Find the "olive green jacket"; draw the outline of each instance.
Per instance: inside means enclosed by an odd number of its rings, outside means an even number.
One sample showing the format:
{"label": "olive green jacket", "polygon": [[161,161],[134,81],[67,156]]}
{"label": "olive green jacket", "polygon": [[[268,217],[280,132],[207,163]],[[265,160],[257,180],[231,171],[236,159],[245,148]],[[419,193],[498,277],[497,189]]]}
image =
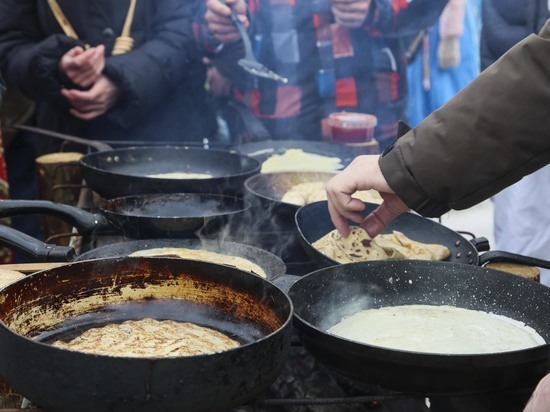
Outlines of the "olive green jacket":
{"label": "olive green jacket", "polygon": [[486,199],[550,162],[550,19],[538,35],[531,35],[516,45],[500,59],[487,69],[443,107],[433,113],[422,123],[402,137],[381,156],[379,163],[383,174],[391,187],[410,208],[425,216],[432,217],[439,216],[451,209],[466,209]]}

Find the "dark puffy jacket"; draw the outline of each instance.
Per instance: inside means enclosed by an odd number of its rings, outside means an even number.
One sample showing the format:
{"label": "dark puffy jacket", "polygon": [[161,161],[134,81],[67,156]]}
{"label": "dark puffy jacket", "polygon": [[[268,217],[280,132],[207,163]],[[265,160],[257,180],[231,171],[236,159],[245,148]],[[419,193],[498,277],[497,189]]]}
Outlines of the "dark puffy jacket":
{"label": "dark puffy jacket", "polygon": [[133,51],[117,56],[110,56],[115,39],[120,35],[129,6],[128,0],[58,0],[59,5],[82,41],[93,46],[105,44],[107,57],[104,74],[117,84],[121,92],[121,100],[104,115],[90,121],[79,120],[69,114],[67,102],[60,92],[64,82],[58,72],[58,62],[63,54],[80,42],[64,35],[46,1],[26,0],[5,0],[0,3],[0,66],[7,82],[20,88],[24,93],[37,102],[37,126],[99,140],[196,141],[212,134],[215,123],[213,116],[207,109],[204,87],[204,70],[195,47],[191,29],[191,19],[200,0],[141,0],[137,2],[131,33],[135,41]]}
{"label": "dark puffy jacket", "polygon": [[526,0],[522,1],[514,0],[482,0],[482,18],[483,22],[480,45],[481,47],[481,69],[483,70],[495,61],[514,45],[532,33],[538,33],[541,29],[546,21],[550,16],[548,0]]}

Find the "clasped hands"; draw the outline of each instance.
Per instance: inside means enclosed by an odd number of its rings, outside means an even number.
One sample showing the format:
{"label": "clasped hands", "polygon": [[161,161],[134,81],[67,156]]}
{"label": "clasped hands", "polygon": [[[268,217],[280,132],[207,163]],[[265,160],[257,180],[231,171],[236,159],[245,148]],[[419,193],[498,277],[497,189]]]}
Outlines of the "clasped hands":
{"label": "clasped hands", "polygon": [[85,120],[91,120],[107,112],[116,102],[119,96],[119,92],[118,88],[112,81],[102,74],[105,64],[105,50],[103,44],[96,47],[91,47],[85,50],[79,46],[74,47],[63,55],[59,64],[60,70],[75,84],[88,90],[70,89],[65,88],[60,91],[71,106],[70,113],[76,117]]}
{"label": "clasped hands", "polygon": [[[231,8],[235,11],[239,19],[245,27],[249,26],[247,14],[247,6],[245,0],[225,0],[225,5],[219,0],[207,0],[207,10],[205,16],[205,20],[210,31],[217,40],[223,43],[231,43],[240,40],[240,35],[230,18]],[[361,26],[367,17],[371,4],[371,0],[330,0],[334,16],[337,23],[348,28],[357,28]]]}

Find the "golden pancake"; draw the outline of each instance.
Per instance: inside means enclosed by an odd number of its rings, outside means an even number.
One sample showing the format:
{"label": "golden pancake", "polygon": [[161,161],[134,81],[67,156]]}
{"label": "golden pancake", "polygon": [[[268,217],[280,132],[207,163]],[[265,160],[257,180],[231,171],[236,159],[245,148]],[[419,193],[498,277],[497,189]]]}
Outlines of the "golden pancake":
{"label": "golden pancake", "polygon": [[250,272],[266,279],[267,276],[264,270],[258,265],[247,259],[235,256],[218,253],[201,249],[195,249],[172,247],[162,247],[156,248],[146,249],[134,252],[129,255],[130,256],[155,257],[153,256],[172,256],[195,260],[203,261],[220,264],[229,265],[245,271]]}
{"label": "golden pancake", "polygon": [[89,353],[114,356],[133,357],[168,357],[200,355],[219,352],[240,346],[238,342],[213,329],[186,322],[178,322],[170,320],[161,321],[148,318],[138,320],[129,320],[121,323],[111,324],[101,327],[89,329],[69,342],[59,341],[54,342],[53,346]]}
{"label": "golden pancake", "polygon": [[337,230],[333,230],[312,244],[312,246],[330,258],[340,263],[346,263],[373,260],[400,260],[404,259],[423,260],[443,260],[450,256],[450,251],[446,246],[434,244],[427,244],[412,240],[399,231],[395,231],[391,234],[379,235],[372,240],[367,232],[359,227],[351,227],[350,235],[346,238],[341,237]]}

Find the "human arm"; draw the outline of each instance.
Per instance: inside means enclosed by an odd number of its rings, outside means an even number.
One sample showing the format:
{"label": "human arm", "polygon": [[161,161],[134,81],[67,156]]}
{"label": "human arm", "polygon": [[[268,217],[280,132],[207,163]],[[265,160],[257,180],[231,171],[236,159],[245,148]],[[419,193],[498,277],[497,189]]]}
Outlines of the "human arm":
{"label": "human arm", "polygon": [[[433,113],[418,126],[404,135],[380,157],[374,166],[372,157],[366,166],[354,163],[327,185],[332,221],[345,234],[347,229],[342,217],[353,217],[357,222],[357,202],[350,202],[349,197],[354,191],[371,188],[396,194],[407,207],[427,217],[438,217],[451,209],[462,210],[477,204],[550,162],[550,119],[548,112],[550,99],[550,20],[542,30],[540,36],[532,35],[515,46],[499,60],[482,73],[445,105]],[[391,213],[384,213],[382,223],[369,221],[362,224],[373,235],[379,229],[405,208],[389,204]]]}
{"label": "human arm", "polygon": [[523,412],[550,412],[550,374],[545,376],[542,380],[540,380],[532,395],[524,409]]}
{"label": "human arm", "polygon": [[68,37],[63,34],[56,34],[48,35],[42,32],[37,13],[37,2],[30,0],[5,0],[0,3],[0,16],[9,16],[0,20],[0,66],[6,78],[7,82],[17,87],[31,99],[39,101],[52,101],[61,104],[67,104],[60,92],[65,80],[59,71],[59,61],[63,55],[73,47],[82,45],[82,42]]}
{"label": "human arm", "polygon": [[132,51],[124,54],[113,56],[107,58],[103,74],[116,85],[120,92],[120,98],[117,104],[110,109],[106,115],[112,122],[122,127],[130,127],[144,117],[165,100],[167,94],[171,91],[200,64],[197,50],[194,44],[191,27],[191,20],[198,4],[198,0],[191,0],[183,2],[176,0],[155,0],[153,7],[153,13],[151,17],[152,32],[146,40],[137,44]]}

